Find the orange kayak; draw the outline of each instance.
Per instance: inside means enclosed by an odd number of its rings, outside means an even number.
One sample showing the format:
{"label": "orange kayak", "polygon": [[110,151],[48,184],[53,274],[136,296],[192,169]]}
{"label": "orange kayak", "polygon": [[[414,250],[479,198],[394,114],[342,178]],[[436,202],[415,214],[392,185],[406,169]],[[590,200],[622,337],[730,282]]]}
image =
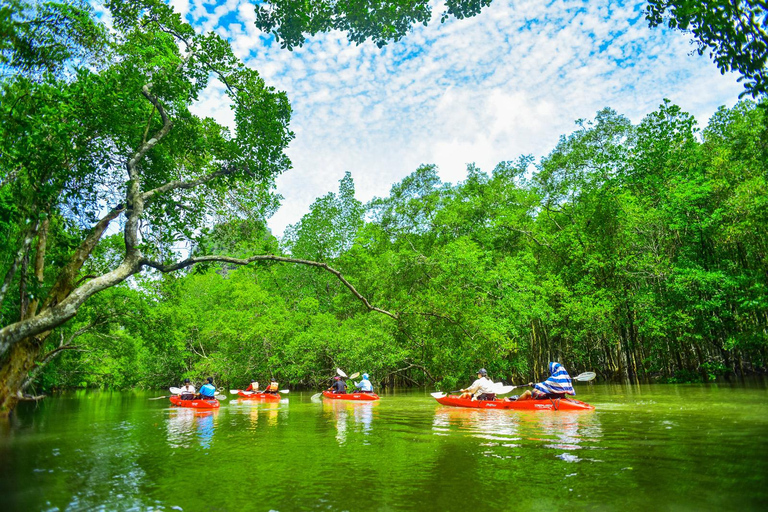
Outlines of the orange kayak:
{"label": "orange kayak", "polygon": [[470,399],[463,399],[455,395],[448,395],[441,398],[436,398],[438,403],[448,406],[487,409],[515,410],[538,411],[545,410],[556,411],[560,410],[565,411],[577,411],[594,410],[594,406],[577,400],[569,399],[558,399],[532,400],[513,401],[509,402],[501,400],[485,401],[473,401]]}
{"label": "orange kayak", "polygon": [[241,390],[237,392],[240,399],[257,399],[271,401],[280,401],[280,394],[264,393],[259,393],[245,392]]}
{"label": "orange kayak", "polygon": [[170,399],[171,403],[176,406],[203,409],[217,409],[221,406],[218,400],[183,400],[177,396],[171,396]]}
{"label": "orange kayak", "polygon": [[333,393],[329,391],[324,391],[323,396],[328,399],[345,400],[368,401],[380,400],[380,397],[374,393],[359,393],[337,394]]}

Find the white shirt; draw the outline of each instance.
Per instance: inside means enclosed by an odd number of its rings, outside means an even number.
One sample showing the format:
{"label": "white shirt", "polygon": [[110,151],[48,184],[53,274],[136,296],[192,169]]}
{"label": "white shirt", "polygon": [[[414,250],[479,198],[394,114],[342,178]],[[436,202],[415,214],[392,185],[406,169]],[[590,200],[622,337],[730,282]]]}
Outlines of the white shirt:
{"label": "white shirt", "polygon": [[474,395],[478,395],[484,393],[489,393],[487,394],[495,393],[495,388],[492,381],[486,377],[481,377],[474,382],[466,391],[471,393]]}
{"label": "white shirt", "polygon": [[193,385],[189,384],[184,386],[181,389],[181,394],[194,394],[195,392],[195,388]]}

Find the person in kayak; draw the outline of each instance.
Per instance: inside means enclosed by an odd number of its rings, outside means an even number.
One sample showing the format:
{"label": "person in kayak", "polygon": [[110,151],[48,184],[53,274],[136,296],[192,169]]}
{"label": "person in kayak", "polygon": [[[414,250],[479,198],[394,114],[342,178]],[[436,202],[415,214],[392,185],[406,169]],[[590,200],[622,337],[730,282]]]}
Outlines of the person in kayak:
{"label": "person in kayak", "polygon": [[[550,361],[549,366],[550,377],[543,382],[535,384],[532,390],[527,390],[517,398],[517,400],[538,399],[561,399],[566,398],[566,395],[575,395],[571,379],[568,373],[560,363]],[[528,386],[533,386],[533,383],[529,383]]]}
{"label": "person in kayak", "polygon": [[185,400],[190,400],[194,399],[195,393],[195,387],[191,383],[190,379],[186,378],[184,381],[184,385],[181,388],[180,399]]}
{"label": "person in kayak", "polygon": [[368,374],[363,373],[362,377],[362,381],[358,383],[354,383],[356,388],[357,389],[364,393],[373,393],[373,387],[371,382],[370,382]]}
{"label": "person in kayak", "polygon": [[273,376],[270,380],[270,384],[268,386],[264,391],[264,393],[277,394],[278,392],[278,384],[274,377]]}
{"label": "person in kayak", "polygon": [[465,399],[470,399],[474,401],[479,400],[495,400],[495,391],[493,383],[490,379],[487,378],[487,371],[483,368],[477,371],[478,379],[469,387],[461,390],[460,398]]}
{"label": "person in kayak", "polygon": [[346,394],[346,385],[343,379],[339,376],[334,376],[334,382],[332,386],[327,389],[336,394]]}
{"label": "person in kayak", "polygon": [[255,379],[253,380],[252,380],[250,384],[245,390],[246,391],[251,391],[257,393],[259,393],[259,384]]}
{"label": "person in kayak", "polygon": [[200,388],[199,398],[205,400],[215,400],[216,389],[213,385],[213,377],[208,377],[205,384]]}

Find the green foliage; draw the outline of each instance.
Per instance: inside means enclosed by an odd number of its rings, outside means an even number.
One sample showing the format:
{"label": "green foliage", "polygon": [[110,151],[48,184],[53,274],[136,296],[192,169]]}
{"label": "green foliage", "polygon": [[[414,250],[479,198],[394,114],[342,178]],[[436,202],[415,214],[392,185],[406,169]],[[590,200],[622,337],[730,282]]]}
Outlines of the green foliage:
{"label": "green foliage", "polygon": [[[272,0],[268,2],[259,2],[256,8],[256,25],[259,29],[272,33],[283,48],[291,49],[302,46],[307,35],[311,36],[321,32],[339,30],[347,32],[349,40],[358,44],[362,43],[369,39],[381,47],[392,41],[398,41],[405,36],[414,24],[427,25],[431,17],[431,7],[426,0],[408,1],[398,0],[354,1],[338,2],[327,0],[298,1],[294,0]],[[490,5],[491,0],[449,0],[446,4],[447,10],[442,14],[441,22],[452,16],[460,19],[477,15],[483,7]]]}
{"label": "green foliage", "polygon": [[722,73],[729,71],[736,71],[741,74],[740,81],[744,81],[745,93],[753,97],[768,94],[768,76],[765,69],[768,64],[768,33],[766,29],[768,22],[768,7],[765,2],[748,0],[743,1],[659,0],[649,0],[646,9],[646,17],[652,27],[662,24],[665,20],[670,28],[692,33],[697,44],[697,51],[702,56],[707,50]]}

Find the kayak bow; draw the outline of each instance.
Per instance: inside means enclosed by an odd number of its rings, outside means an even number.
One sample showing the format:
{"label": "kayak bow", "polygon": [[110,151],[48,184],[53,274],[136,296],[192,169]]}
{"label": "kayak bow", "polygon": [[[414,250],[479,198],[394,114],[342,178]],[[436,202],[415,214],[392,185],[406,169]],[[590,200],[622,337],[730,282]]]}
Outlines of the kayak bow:
{"label": "kayak bow", "polygon": [[448,395],[435,400],[439,403],[447,406],[486,409],[519,410],[533,411],[548,410],[579,411],[594,410],[594,406],[577,400],[569,399],[536,400],[534,399],[515,401],[494,400],[492,401],[473,401],[470,399],[463,399],[455,395]]}

